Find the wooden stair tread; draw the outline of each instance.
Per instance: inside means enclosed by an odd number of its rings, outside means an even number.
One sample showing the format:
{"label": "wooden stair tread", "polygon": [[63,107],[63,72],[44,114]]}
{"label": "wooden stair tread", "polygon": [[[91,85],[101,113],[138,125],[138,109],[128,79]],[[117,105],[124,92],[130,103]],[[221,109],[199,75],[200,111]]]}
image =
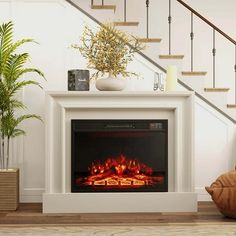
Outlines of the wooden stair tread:
{"label": "wooden stair tread", "polygon": [[159,58],[162,59],[183,59],[184,57],[184,55],[159,55]]}
{"label": "wooden stair tread", "polygon": [[204,88],[204,91],[207,92],[228,92],[229,90],[229,88]]}
{"label": "wooden stair tread", "polygon": [[182,74],[184,76],[205,76],[207,73],[208,72],[200,71],[183,71]]}
{"label": "wooden stair tread", "polygon": [[227,104],[227,108],[236,108],[236,104]]}
{"label": "wooden stair tread", "polygon": [[139,22],[134,22],[129,21],[125,22],[114,22],[114,25],[117,26],[138,26],[139,24]]}
{"label": "wooden stair tread", "polygon": [[160,38],[140,38],[139,41],[143,43],[160,43],[162,39]]}
{"label": "wooden stair tread", "polygon": [[100,10],[114,10],[115,12],[116,8],[116,5],[93,5],[92,4],[91,9]]}

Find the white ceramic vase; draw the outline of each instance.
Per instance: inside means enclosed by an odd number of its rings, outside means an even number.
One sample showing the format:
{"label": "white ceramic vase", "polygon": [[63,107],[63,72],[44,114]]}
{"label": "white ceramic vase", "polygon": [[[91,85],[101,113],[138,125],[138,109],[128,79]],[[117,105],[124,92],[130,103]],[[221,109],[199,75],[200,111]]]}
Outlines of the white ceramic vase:
{"label": "white ceramic vase", "polygon": [[96,82],[96,88],[101,91],[121,91],[125,88],[126,84],[126,81],[123,79],[115,78],[111,76],[109,76],[106,78],[98,79]]}

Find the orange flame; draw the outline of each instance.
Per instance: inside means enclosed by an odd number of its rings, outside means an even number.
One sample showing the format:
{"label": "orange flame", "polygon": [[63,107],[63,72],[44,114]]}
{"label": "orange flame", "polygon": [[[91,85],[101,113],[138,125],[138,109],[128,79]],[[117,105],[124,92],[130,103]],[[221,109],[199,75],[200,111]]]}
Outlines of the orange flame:
{"label": "orange flame", "polygon": [[104,162],[94,161],[88,169],[91,174],[83,180],[85,185],[108,186],[136,186],[152,185],[155,183],[163,183],[164,179],[164,175],[159,175],[154,177],[152,176],[153,172],[152,168],[142,163],[135,159],[128,159],[125,155],[121,155],[116,158],[109,158]]}
{"label": "orange flame", "polygon": [[119,156],[121,157],[115,158],[111,158],[107,159],[104,163],[97,162],[93,162],[89,168],[87,169],[89,170],[91,175],[101,174],[112,170],[113,174],[120,176],[126,175],[131,176],[137,174],[142,174],[146,175],[151,176],[153,172],[152,168],[151,168],[146,165],[141,163],[140,164],[138,160],[131,160],[127,158],[123,155]]}

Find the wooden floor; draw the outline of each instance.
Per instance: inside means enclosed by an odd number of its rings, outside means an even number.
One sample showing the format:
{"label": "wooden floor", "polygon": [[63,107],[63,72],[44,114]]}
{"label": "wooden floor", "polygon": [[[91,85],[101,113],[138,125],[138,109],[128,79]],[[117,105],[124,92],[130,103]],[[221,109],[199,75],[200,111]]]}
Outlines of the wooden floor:
{"label": "wooden floor", "polygon": [[39,225],[103,225],[109,224],[116,225],[141,225],[163,225],[177,223],[190,224],[207,223],[212,224],[216,223],[235,222],[235,220],[223,217],[219,212],[213,203],[209,202],[199,202],[199,208],[197,213],[136,213],[100,214],[42,214],[42,205],[37,203],[28,203],[20,204],[18,211],[8,212],[0,212],[0,226],[7,225],[12,225],[23,226],[28,225],[32,226]]}

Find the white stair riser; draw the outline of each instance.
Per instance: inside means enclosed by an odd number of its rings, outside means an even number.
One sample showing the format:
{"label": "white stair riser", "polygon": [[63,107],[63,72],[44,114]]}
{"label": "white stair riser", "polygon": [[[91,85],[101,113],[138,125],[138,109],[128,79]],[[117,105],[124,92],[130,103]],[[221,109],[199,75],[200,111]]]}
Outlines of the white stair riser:
{"label": "white stair riser", "polygon": [[161,43],[146,43],[144,44],[145,46],[145,50],[142,52],[146,55],[151,58],[157,58],[157,57],[160,53],[161,47]]}
{"label": "white stair riser", "polygon": [[227,108],[227,106],[226,104],[227,113],[229,113],[229,115],[235,118],[236,118],[236,108]]}
{"label": "white stair riser", "polygon": [[214,103],[212,104],[216,104],[223,107],[226,107],[227,101],[227,92],[204,92],[205,95],[204,96],[212,102]]}
{"label": "white stair riser", "polygon": [[201,92],[201,94],[204,90],[204,79],[203,77],[193,76],[188,77],[186,76],[182,76],[181,81],[182,81],[189,86],[193,88],[198,92]]}

